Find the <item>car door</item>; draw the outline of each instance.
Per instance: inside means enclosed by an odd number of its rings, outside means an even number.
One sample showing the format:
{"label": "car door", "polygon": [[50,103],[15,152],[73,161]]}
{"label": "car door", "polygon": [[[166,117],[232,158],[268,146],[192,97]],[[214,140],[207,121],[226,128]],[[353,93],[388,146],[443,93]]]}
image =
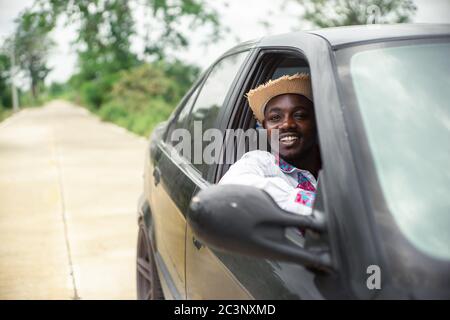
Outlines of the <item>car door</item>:
{"label": "car door", "polygon": [[[332,276],[323,276],[301,265],[222,252],[209,248],[198,242],[193,235],[188,224],[187,229],[187,272],[187,293],[189,298],[216,299],[234,299],[245,298],[268,299],[322,299],[328,297],[346,297],[339,289],[339,278]],[[284,72],[303,72],[308,66],[308,60],[301,48],[310,46],[307,40],[300,48],[285,48],[292,42],[282,38],[278,46],[267,44],[267,48],[261,48],[255,55],[255,60],[250,63],[254,65],[245,78],[250,79],[238,89],[242,101],[245,92],[251,87],[264,82],[273,77],[279,76]],[[319,178],[319,182],[314,210],[327,214],[330,209],[325,197],[326,190],[323,183],[323,178]],[[333,130],[328,130],[328,125],[320,123],[317,125],[323,127],[321,138],[333,139],[334,134]],[[277,66],[277,62],[269,57],[270,54],[289,57],[288,63]],[[328,240],[325,236],[316,244],[328,246]],[[302,243],[298,233],[292,233],[292,240]],[[246,109],[245,104],[235,100],[236,108]],[[248,114],[236,111],[232,114],[240,114],[239,117],[249,119]],[[295,56],[300,57],[298,66],[292,64]],[[317,73],[317,69],[311,68],[312,78]],[[311,49],[311,59],[315,59],[315,52]],[[327,60],[328,56],[323,55],[319,58]],[[242,123],[241,119],[235,119],[235,122]],[[332,72],[331,68],[328,72]]]}
{"label": "car door", "polygon": [[[189,177],[189,166],[185,166],[181,155],[173,151],[173,145],[162,136],[156,143],[150,164],[149,173],[153,175],[148,177],[149,190],[146,194],[151,205],[155,245],[156,247],[155,258],[158,265],[163,286],[169,291],[169,298],[184,299],[186,283],[185,274],[185,219],[184,214],[196,185]],[[169,120],[166,136],[175,130],[184,128],[188,116],[201,86],[202,80],[201,78],[183,100],[173,119]]]}
{"label": "car door", "polygon": [[[209,249],[195,239],[189,226],[187,226],[186,233],[186,291],[188,299],[197,299],[214,298],[223,295],[227,297],[247,299],[252,297],[245,289],[222,264]],[[229,54],[222,58],[214,65],[208,78],[205,82],[192,110],[188,127],[192,133],[195,122],[201,122],[203,132],[212,128],[218,128],[221,116],[217,109],[228,106],[229,98],[232,94],[235,84],[242,75],[242,71],[245,65],[246,57],[247,59],[251,51],[245,50],[240,52]],[[198,188],[203,188],[208,185],[207,178],[212,166],[203,162],[194,165],[197,170]],[[220,286],[220,292],[215,291]],[[223,110],[222,115],[227,111]],[[195,139],[199,139],[198,135]]]}
{"label": "car door", "polygon": [[[186,243],[186,213],[194,190],[206,182],[206,171],[208,167],[197,161],[196,155],[190,152],[195,150],[190,145],[202,140],[202,131],[198,137],[195,124],[201,123],[204,130],[215,127],[222,112],[222,106],[239,70],[248,54],[248,51],[233,54],[220,60],[209,69],[204,77],[191,92],[189,96],[169,123],[165,138],[158,142],[157,150],[154,157],[153,184],[150,194],[154,219],[154,225],[157,250],[156,257],[162,275],[174,299],[186,299]],[[179,147],[185,143],[189,143],[187,150]]]}

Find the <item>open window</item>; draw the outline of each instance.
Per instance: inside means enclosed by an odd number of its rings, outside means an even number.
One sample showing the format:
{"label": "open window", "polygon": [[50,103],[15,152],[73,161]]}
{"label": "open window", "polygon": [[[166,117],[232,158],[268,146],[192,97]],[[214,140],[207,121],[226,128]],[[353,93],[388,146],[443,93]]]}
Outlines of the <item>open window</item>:
{"label": "open window", "polygon": [[[259,54],[239,94],[239,98],[232,113],[227,126],[228,129],[241,129],[245,130],[253,128],[257,129],[261,126],[254,117],[245,95],[248,91],[272,79],[278,78],[284,75],[292,75],[298,73],[305,73],[310,74],[310,70],[309,65],[305,57],[299,51],[281,50],[262,50]],[[231,142],[235,147],[225,149],[222,155],[226,160],[222,161],[217,167],[214,182],[217,183],[233,163],[237,161],[242,154],[236,153],[238,141],[235,140]],[[245,150],[250,151],[248,141],[245,140]],[[227,149],[231,149],[233,153],[231,156]],[[229,140],[226,145],[230,146]],[[261,144],[258,140],[258,146]]]}
{"label": "open window", "polygon": [[[187,130],[190,136],[189,141],[189,147],[180,154],[186,160],[191,163],[191,168],[200,176],[206,180],[209,168],[209,165],[205,164],[202,159],[203,153],[206,143],[203,139],[203,133],[209,129],[217,129],[217,124],[228,96],[233,88],[235,79],[239,76],[239,71],[242,67],[249,53],[247,50],[227,55],[216,62],[205,72],[203,76],[185,97],[171,119],[169,119],[169,125],[166,132],[165,141],[172,146],[185,142],[186,136],[182,137],[178,135],[172,136],[174,130],[179,129]],[[200,132],[201,136],[195,134]]]}

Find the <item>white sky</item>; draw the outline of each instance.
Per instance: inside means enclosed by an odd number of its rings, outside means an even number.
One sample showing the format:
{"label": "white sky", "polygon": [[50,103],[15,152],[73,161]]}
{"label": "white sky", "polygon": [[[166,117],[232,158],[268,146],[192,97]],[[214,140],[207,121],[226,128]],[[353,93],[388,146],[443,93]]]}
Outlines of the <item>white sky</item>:
{"label": "white sky", "polygon": [[[284,0],[228,0],[229,6],[226,8],[217,4],[219,2],[212,0],[207,1],[219,9],[220,17],[222,24],[231,29],[225,38],[217,43],[206,46],[200,45],[208,30],[201,30],[191,34],[192,44],[186,51],[176,53],[178,57],[189,62],[195,63],[204,69],[222,53],[239,42],[256,38],[269,34],[282,33],[301,28],[306,29],[310,27],[308,23],[302,23],[298,18],[301,14],[301,8],[297,5],[292,5],[282,11],[280,8]],[[50,66],[54,68],[47,78],[47,82],[67,80],[76,68],[76,56],[71,44],[75,36],[75,27],[64,27],[62,21],[52,35],[57,45],[50,59]],[[418,9],[412,22],[425,23],[450,23],[450,0],[414,0]],[[31,6],[35,0],[0,0],[0,47],[5,37],[14,31],[14,20],[22,10]],[[136,12],[138,31],[143,29],[145,19],[141,13]],[[139,53],[143,44],[135,40],[132,44],[132,50]],[[261,24],[262,17],[270,17],[271,27],[266,27]]]}

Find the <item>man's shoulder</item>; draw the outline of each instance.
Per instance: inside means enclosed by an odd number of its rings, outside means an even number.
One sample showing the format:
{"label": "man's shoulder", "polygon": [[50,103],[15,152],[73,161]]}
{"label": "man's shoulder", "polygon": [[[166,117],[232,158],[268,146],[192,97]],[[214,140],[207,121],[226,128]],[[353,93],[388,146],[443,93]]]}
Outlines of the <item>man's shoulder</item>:
{"label": "man's shoulder", "polygon": [[269,152],[260,150],[253,150],[255,151],[250,151],[244,154],[240,160],[238,161],[248,161],[262,164],[267,165],[271,164],[275,164],[275,159],[274,155]]}
{"label": "man's shoulder", "polygon": [[276,168],[275,165],[275,157],[269,152],[258,150],[250,151],[246,153],[237,161],[232,165],[224,176],[221,180],[221,183],[230,183],[230,181],[236,182],[236,177],[240,178],[243,174],[250,174],[257,175],[263,177],[274,176]]}

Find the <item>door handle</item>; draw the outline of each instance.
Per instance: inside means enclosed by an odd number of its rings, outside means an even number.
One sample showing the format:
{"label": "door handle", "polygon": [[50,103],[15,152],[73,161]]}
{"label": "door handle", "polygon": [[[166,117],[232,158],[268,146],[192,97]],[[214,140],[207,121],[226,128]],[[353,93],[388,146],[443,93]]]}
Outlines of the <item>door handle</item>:
{"label": "door handle", "polygon": [[158,167],[155,167],[153,172],[154,182],[155,186],[158,185],[160,181],[161,175],[160,171]]}
{"label": "door handle", "polygon": [[192,240],[195,247],[199,250],[201,249],[202,246],[203,248],[203,244],[194,237],[193,236]]}

